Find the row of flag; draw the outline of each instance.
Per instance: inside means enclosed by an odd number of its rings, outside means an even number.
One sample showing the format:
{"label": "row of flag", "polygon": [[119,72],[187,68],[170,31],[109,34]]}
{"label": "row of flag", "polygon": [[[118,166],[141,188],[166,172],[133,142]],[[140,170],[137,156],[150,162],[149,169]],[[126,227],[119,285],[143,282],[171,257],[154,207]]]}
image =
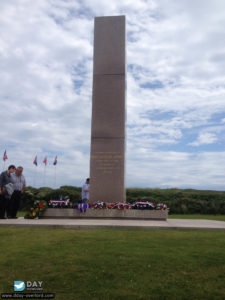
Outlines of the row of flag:
{"label": "row of flag", "polygon": [[[6,149],[3,155],[3,161],[5,162],[8,158],[6,151]],[[38,165],[38,161],[37,154],[34,159],[33,164],[37,166]],[[55,158],[53,162],[53,166],[54,164],[56,167],[57,163],[57,156],[55,156]],[[46,167],[47,163],[47,157],[46,155],[43,161],[43,162],[45,165]]]}
{"label": "row of flag", "polygon": [[[35,156],[33,163],[33,164],[37,166],[38,164],[37,160],[37,156]],[[43,161],[43,162],[45,165],[46,167],[47,163],[47,157],[46,155]],[[57,156],[56,156],[53,162],[53,166],[54,164],[56,167],[57,163]]]}

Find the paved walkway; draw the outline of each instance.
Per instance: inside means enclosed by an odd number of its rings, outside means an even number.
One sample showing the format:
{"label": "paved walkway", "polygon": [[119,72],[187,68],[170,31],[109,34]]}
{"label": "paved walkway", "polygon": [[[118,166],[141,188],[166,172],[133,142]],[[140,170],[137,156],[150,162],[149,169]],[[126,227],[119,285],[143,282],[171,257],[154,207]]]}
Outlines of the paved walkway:
{"label": "paved walkway", "polygon": [[31,227],[41,227],[64,228],[72,228],[76,229],[87,228],[91,229],[102,228],[111,228],[118,229],[116,228],[133,229],[172,229],[192,229],[215,230],[225,230],[225,222],[221,221],[205,220],[183,219],[169,219],[166,221],[142,220],[132,220],[110,219],[25,219],[21,217],[17,219],[8,219],[0,220],[0,226],[8,226]]}

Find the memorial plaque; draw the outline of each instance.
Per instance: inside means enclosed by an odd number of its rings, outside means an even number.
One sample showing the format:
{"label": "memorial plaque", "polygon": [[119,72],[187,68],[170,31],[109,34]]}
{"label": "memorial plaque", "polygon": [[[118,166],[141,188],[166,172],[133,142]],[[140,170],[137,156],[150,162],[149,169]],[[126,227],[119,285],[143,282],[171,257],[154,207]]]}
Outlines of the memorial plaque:
{"label": "memorial plaque", "polygon": [[90,202],[102,201],[107,202],[125,202],[125,109],[126,87],[126,73],[125,50],[125,16],[114,16],[112,17],[95,17],[94,40],[94,57],[93,80],[92,117],[91,144],[90,171]]}

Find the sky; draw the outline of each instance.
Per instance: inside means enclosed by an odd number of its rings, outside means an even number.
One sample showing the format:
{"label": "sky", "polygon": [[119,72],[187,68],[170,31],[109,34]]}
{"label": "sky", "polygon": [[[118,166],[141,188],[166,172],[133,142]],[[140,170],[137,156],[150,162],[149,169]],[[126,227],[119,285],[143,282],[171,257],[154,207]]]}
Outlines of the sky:
{"label": "sky", "polygon": [[[225,2],[221,0],[116,0],[112,1],[98,0],[0,0],[0,21],[0,155],[7,151],[8,159],[4,165],[2,158],[1,171],[10,164],[22,165],[28,185],[37,187],[44,186],[55,188],[64,185],[81,186],[89,174],[93,65],[93,41],[94,17],[126,15],[127,104],[126,145],[126,187],[169,188],[185,188],[219,190],[225,190],[225,28]],[[53,161],[57,154],[59,163],[54,168]],[[32,162],[37,154],[38,160],[37,168]],[[44,168],[43,159],[47,155],[48,165]]]}

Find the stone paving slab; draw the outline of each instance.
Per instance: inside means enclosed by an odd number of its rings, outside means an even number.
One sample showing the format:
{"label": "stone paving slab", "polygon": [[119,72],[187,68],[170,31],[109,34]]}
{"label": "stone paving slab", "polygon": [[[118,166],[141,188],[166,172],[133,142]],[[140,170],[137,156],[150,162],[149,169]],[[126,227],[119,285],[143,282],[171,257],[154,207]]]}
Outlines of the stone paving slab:
{"label": "stone paving slab", "polygon": [[29,227],[47,227],[54,228],[89,229],[103,228],[126,229],[191,229],[214,230],[225,230],[225,222],[221,221],[205,220],[183,219],[169,219],[165,221],[145,220],[132,220],[100,219],[102,220],[96,219],[25,219],[21,217],[17,219],[8,219],[0,220],[0,226],[6,226]]}

